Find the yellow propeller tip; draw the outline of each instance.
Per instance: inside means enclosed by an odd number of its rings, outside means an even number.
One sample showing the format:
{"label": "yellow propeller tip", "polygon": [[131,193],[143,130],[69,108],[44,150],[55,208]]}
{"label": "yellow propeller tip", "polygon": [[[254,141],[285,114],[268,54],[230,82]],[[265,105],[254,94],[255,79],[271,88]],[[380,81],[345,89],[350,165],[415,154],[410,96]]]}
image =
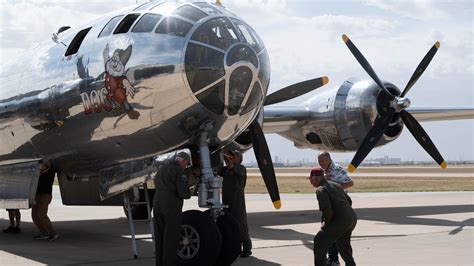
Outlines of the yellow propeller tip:
{"label": "yellow propeller tip", "polygon": [[323,85],[325,85],[329,82],[329,78],[327,76],[323,76],[325,77],[322,77]]}
{"label": "yellow propeller tip", "polygon": [[348,167],[348,171],[351,173],[355,172],[356,168],[353,164],[350,164]]}
{"label": "yellow propeller tip", "polygon": [[344,34],[343,33],[342,38],[345,43],[347,43],[349,39],[346,34]]}
{"label": "yellow propeller tip", "polygon": [[441,44],[437,41],[435,44],[435,46],[438,50],[440,46],[440,45]]}
{"label": "yellow propeller tip", "polygon": [[446,169],[447,167],[447,165],[445,161],[443,161],[440,165],[442,169]]}
{"label": "yellow propeller tip", "polygon": [[274,200],[273,204],[275,208],[276,209],[280,209],[281,207],[281,201],[279,200],[275,201]]}

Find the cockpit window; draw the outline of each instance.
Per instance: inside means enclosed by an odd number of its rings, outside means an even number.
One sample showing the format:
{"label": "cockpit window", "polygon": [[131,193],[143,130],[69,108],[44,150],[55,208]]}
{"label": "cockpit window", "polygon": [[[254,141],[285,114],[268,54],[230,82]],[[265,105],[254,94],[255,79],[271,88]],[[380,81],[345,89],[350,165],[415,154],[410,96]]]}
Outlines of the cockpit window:
{"label": "cockpit window", "polygon": [[193,21],[197,21],[207,16],[207,14],[196,8],[188,5],[185,5],[175,10],[174,14],[178,15],[185,18],[189,19]]}
{"label": "cockpit window", "polygon": [[213,15],[217,14],[221,14],[221,11],[220,11],[211,5],[207,3],[203,2],[198,2],[200,3],[195,3],[193,4],[199,7],[209,14]]}
{"label": "cockpit window", "polygon": [[216,18],[206,22],[197,29],[192,36],[192,40],[205,43],[214,46],[223,50],[225,50],[231,45],[239,41],[235,30],[231,22],[226,18]]}
{"label": "cockpit window", "polygon": [[104,27],[98,37],[99,38],[110,35],[118,22],[123,16],[115,16],[117,17],[113,17]]}
{"label": "cockpit window", "polygon": [[157,28],[155,32],[158,33],[173,35],[178,36],[185,37],[193,25],[192,24],[177,18],[171,17],[166,17],[166,18],[162,20],[162,21]]}
{"label": "cockpit window", "polygon": [[119,34],[128,32],[130,28],[138,17],[139,17],[140,14],[129,14],[121,21],[117,27],[114,32],[114,34]]}
{"label": "cockpit window", "polygon": [[253,76],[251,70],[245,66],[241,66],[234,70],[231,75],[229,87],[231,88],[229,91],[229,96],[228,111],[229,115],[235,115],[238,111],[249,88]]}
{"label": "cockpit window", "polygon": [[66,51],[65,56],[68,56],[77,53],[84,39],[89,31],[90,31],[91,27],[89,27],[78,32],[69,45]]}
{"label": "cockpit window", "polygon": [[263,49],[263,45],[261,40],[260,40],[258,36],[253,29],[248,26],[237,20],[233,20],[234,24],[235,23],[249,45],[252,46],[257,53]]}
{"label": "cockpit window", "polygon": [[199,101],[208,109],[213,112],[217,114],[223,114],[224,109],[225,89],[225,81],[221,81],[213,87],[206,90],[196,96]]}
{"label": "cockpit window", "polygon": [[161,15],[153,14],[144,14],[137,23],[132,30],[132,32],[140,33],[141,32],[151,32],[155,27],[158,22],[161,18],[162,17]]}
{"label": "cockpit window", "polygon": [[189,84],[193,92],[196,92],[223,77],[225,73],[224,68],[224,54],[216,50],[212,49],[193,43],[189,43],[185,57],[185,68]]}

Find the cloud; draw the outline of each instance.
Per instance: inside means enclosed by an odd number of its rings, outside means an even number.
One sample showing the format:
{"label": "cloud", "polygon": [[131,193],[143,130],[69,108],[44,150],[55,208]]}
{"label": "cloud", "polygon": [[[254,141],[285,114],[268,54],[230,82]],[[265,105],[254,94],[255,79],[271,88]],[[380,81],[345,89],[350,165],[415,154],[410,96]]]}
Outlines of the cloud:
{"label": "cloud", "polygon": [[448,20],[460,15],[467,15],[469,9],[471,9],[471,15],[472,13],[472,2],[468,0],[462,1],[463,0],[451,1],[427,0],[397,1],[376,0],[367,0],[368,5],[374,6],[384,10],[390,11],[409,18],[419,20],[430,20],[434,19],[441,20]]}
{"label": "cloud", "polygon": [[0,33],[2,36],[1,48],[21,48],[26,49],[37,43],[51,38],[52,33],[57,31],[58,28],[65,25],[75,27],[91,21],[107,12],[111,11],[123,6],[125,2],[129,3],[134,1],[120,1],[115,2],[111,1],[93,1],[86,5],[79,1],[17,1],[5,3],[3,1],[0,5]]}
{"label": "cloud", "polygon": [[[265,4],[261,2],[252,5],[246,0],[239,4],[233,4],[232,8],[260,33],[269,51],[272,67],[272,75],[277,78],[272,79],[271,90],[290,84],[293,77],[307,77],[330,72],[331,76],[351,73],[358,76],[367,77],[341,40],[342,33],[346,33],[359,48],[375,69],[384,77],[403,81],[409,77],[428,50],[438,39],[443,46],[425,76],[442,76],[456,73],[462,75],[472,73],[472,44],[472,27],[461,27],[470,24],[472,18],[458,18],[449,14],[458,13],[464,6],[458,3],[449,5],[423,1],[411,3],[403,2],[399,5],[393,2],[369,1],[370,4],[397,11],[395,15],[381,16],[377,13],[358,12],[320,13],[316,7],[313,15],[299,15],[292,12],[290,1],[280,5]],[[400,14],[402,10],[420,10],[424,10],[420,13],[438,14],[436,9],[446,13],[445,20],[439,22],[438,17],[422,16],[426,21],[410,19]],[[344,81],[336,78],[338,82]]]}

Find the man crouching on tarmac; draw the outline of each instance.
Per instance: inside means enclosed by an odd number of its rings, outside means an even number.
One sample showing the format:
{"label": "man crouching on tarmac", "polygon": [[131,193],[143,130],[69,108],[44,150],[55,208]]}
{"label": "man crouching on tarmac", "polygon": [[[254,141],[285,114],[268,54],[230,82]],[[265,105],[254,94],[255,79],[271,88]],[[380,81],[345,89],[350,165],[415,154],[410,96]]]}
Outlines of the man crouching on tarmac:
{"label": "man crouching on tarmac", "polygon": [[351,206],[352,202],[351,198],[347,195],[339,184],[329,181],[324,178],[324,171],[320,168],[315,168],[311,171],[310,182],[316,189],[316,194],[319,204],[319,208],[322,213],[322,223],[321,228],[314,238],[314,244],[313,248],[314,254],[314,264],[318,266],[326,265],[326,254],[330,245],[335,242],[342,258],[348,266],[356,265],[352,253],[352,249],[350,241],[352,232],[357,224],[357,217]]}

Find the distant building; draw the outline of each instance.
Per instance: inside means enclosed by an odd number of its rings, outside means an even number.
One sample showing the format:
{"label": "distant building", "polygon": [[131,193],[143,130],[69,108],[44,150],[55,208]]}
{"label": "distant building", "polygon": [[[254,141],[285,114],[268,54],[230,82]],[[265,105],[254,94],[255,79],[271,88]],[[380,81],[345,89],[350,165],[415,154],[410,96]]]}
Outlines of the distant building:
{"label": "distant building", "polygon": [[365,165],[400,165],[402,162],[401,158],[391,158],[387,156],[382,157],[384,158],[378,158],[367,160],[362,163]]}

